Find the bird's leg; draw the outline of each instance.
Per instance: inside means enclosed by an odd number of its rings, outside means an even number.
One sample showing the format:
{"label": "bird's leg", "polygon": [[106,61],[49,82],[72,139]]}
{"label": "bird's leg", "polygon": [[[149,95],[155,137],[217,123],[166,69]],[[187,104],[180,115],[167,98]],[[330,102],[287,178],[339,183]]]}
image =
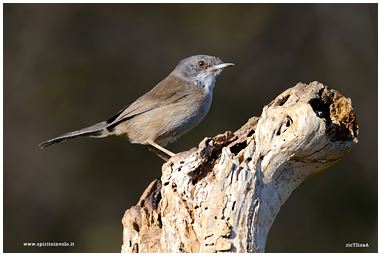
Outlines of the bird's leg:
{"label": "bird's leg", "polygon": [[154,153],[162,159],[167,162],[169,159],[170,158],[166,155],[168,154],[166,154],[154,147],[150,145],[148,145],[149,149],[149,151],[153,152]]}
{"label": "bird's leg", "polygon": [[173,157],[175,154],[172,152],[168,150],[163,147],[152,141],[150,141],[148,142],[149,146],[149,150],[157,155],[161,158],[166,161],[170,160],[169,159],[168,157],[163,154],[165,154],[171,157]]}

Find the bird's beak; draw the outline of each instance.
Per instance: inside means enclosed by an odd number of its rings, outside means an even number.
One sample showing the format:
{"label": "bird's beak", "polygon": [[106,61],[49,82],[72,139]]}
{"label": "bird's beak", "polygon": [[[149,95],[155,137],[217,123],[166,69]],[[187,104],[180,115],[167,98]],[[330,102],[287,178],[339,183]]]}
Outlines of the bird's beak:
{"label": "bird's beak", "polygon": [[226,67],[232,66],[235,64],[231,63],[223,63],[221,64],[212,66],[208,68],[208,70],[213,71],[214,71],[225,68]]}

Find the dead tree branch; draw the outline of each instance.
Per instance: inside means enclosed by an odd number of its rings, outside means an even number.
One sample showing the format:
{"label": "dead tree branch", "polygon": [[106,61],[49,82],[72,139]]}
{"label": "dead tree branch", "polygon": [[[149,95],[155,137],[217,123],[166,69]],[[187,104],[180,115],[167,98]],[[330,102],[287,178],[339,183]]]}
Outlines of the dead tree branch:
{"label": "dead tree branch", "polygon": [[144,193],[137,205],[126,211],[123,221],[123,241],[122,252],[264,252],[268,232],[279,210],[295,188],[308,178],[336,163],[357,143],[358,128],[351,100],[318,82],[313,82],[308,85],[300,83],[284,92],[263,109],[261,117],[253,117],[235,133],[227,132],[212,138],[205,138],[198,147],[176,155],[163,165],[161,181],[153,181]]}

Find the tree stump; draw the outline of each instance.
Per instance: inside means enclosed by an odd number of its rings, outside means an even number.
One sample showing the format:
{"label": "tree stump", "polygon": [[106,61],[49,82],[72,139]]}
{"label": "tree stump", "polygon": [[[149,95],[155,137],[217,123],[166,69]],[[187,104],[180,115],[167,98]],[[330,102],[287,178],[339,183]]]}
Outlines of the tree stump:
{"label": "tree stump", "polygon": [[351,100],[338,92],[318,82],[313,82],[308,85],[301,83],[285,91],[264,108],[260,117],[253,117],[235,133],[230,132],[211,138],[205,138],[198,147],[185,152],[178,153],[162,166],[162,181],[156,180],[152,182],[141,197],[137,205],[127,210],[123,218],[123,239],[122,252],[159,252],[163,253],[182,252],[264,252],[268,232],[279,210],[295,188],[305,180],[339,161],[358,141],[358,128]]}

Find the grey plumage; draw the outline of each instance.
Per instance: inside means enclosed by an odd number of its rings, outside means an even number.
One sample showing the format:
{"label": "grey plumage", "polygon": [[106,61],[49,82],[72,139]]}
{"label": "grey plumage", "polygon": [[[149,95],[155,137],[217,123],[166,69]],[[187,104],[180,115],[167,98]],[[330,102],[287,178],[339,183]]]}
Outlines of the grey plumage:
{"label": "grey plumage", "polygon": [[44,148],[54,144],[59,143],[63,141],[80,137],[98,137],[102,134],[102,130],[103,130],[107,127],[107,123],[105,122],[101,122],[89,127],[88,127],[75,131],[67,133],[53,139],[47,141],[40,144],[39,145],[40,148]]}

